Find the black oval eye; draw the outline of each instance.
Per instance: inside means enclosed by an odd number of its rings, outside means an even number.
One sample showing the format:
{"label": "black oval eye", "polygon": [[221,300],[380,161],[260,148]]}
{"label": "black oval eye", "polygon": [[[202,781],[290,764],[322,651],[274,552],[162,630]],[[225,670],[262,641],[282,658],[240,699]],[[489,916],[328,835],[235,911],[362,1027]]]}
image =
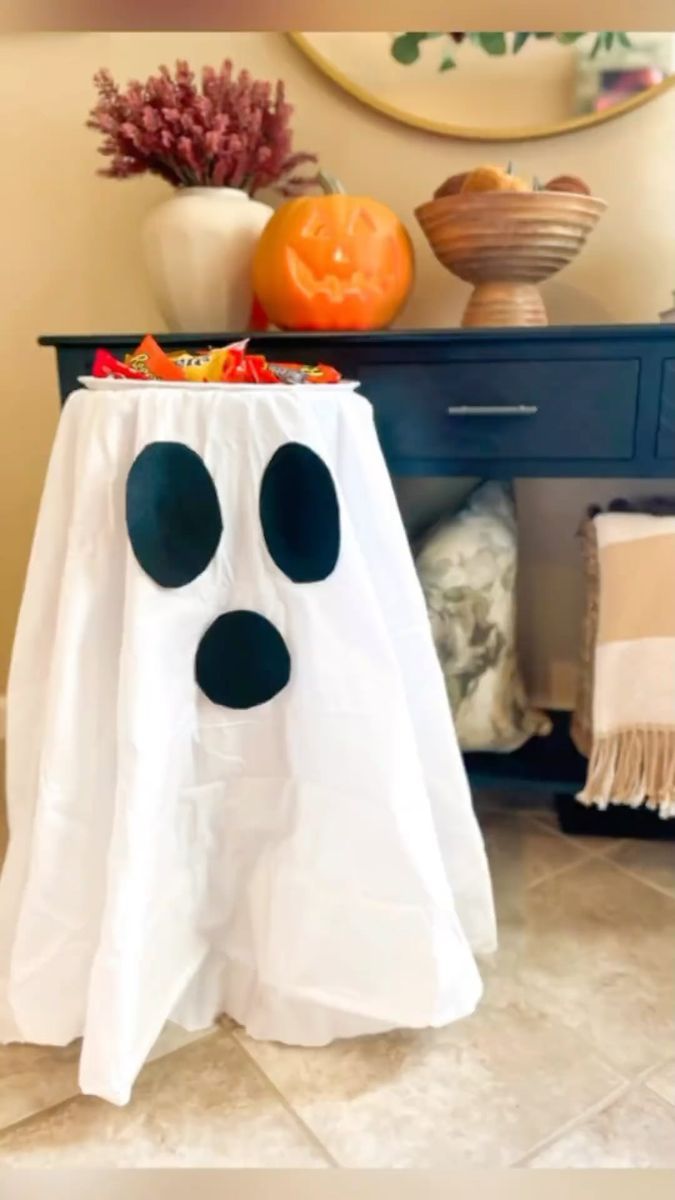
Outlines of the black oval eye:
{"label": "black oval eye", "polygon": [[261,523],[267,548],[276,565],[295,583],[314,582],[325,579],[336,566],[340,545],[340,518],[337,494],[330,472],[322,460],[314,451],[299,443],[290,442],[280,447],[267,465],[261,485],[260,504]]}
{"label": "black oval eye", "polygon": [[197,683],[209,700],[219,705],[237,709],[246,709],[262,704],[271,699],[285,687],[290,677],[290,655],[283,637],[272,623],[255,611],[237,610],[219,616],[206,631],[199,644],[196,656],[195,669]]}
{"label": "black oval eye", "polygon": [[218,546],[223,526],[216,489],[212,478],[200,455],[181,442],[157,441],[149,444],[138,454],[129,472],[126,489],[126,515],[129,537],[134,554],[142,569],[160,586],[171,588],[183,586],[198,577],[209,564]]}

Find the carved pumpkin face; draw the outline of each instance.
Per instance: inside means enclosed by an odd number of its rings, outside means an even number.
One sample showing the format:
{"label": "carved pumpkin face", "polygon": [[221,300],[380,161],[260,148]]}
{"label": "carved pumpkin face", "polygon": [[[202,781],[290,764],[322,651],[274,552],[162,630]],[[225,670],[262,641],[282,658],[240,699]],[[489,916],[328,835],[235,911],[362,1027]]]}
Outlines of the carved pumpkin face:
{"label": "carved pumpkin face", "polygon": [[255,255],[253,278],[255,293],[273,325],[286,330],[344,330],[384,328],[393,320],[408,295],[413,279],[413,256],[410,238],[395,213],[374,199],[338,194],[290,200],[280,207],[264,229]]}

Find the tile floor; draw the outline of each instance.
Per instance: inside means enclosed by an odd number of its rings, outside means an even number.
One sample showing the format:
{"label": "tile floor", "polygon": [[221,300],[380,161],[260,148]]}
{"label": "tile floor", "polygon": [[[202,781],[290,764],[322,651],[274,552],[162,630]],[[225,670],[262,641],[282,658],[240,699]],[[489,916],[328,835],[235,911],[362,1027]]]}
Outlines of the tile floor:
{"label": "tile floor", "polygon": [[477,1015],[443,1031],[376,1037],[317,1050],[298,1050],[253,1042],[227,1021],[209,1033],[190,1039],[174,1029],[167,1031],[139,1079],[131,1104],[122,1110],[76,1093],[77,1048],[0,1047],[0,1166],[273,1167],[427,1168],[520,1166],[534,1168],[675,1167],[675,845],[566,839],[545,810],[493,807],[479,806],[494,875],[501,929],[501,950],[495,961],[482,963],[487,992]]}

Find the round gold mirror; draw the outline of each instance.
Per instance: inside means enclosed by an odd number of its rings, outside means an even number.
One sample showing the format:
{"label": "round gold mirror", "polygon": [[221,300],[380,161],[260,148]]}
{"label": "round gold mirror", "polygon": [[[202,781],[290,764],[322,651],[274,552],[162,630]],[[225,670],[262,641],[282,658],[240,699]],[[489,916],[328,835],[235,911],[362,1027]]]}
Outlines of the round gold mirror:
{"label": "round gold mirror", "polygon": [[290,34],[296,45],[326,76],[363,103],[400,122],[446,136],[483,141],[521,140],[557,135],[616,117],[658,96],[675,83],[675,32],[593,33],[401,33],[340,31]]}

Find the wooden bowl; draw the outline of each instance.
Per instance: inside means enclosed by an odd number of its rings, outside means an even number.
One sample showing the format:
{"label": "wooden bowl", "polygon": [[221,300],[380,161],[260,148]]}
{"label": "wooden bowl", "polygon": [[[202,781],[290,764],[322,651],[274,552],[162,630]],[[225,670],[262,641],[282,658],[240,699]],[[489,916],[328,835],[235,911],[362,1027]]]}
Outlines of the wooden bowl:
{"label": "wooden bowl", "polygon": [[585,195],[559,192],[500,192],[496,191],[445,196],[422,204],[414,212],[437,259],[451,272],[475,287],[461,322],[464,327],[546,325],[549,320],[537,286],[562,269],[576,257],[607,206],[603,200]]}

